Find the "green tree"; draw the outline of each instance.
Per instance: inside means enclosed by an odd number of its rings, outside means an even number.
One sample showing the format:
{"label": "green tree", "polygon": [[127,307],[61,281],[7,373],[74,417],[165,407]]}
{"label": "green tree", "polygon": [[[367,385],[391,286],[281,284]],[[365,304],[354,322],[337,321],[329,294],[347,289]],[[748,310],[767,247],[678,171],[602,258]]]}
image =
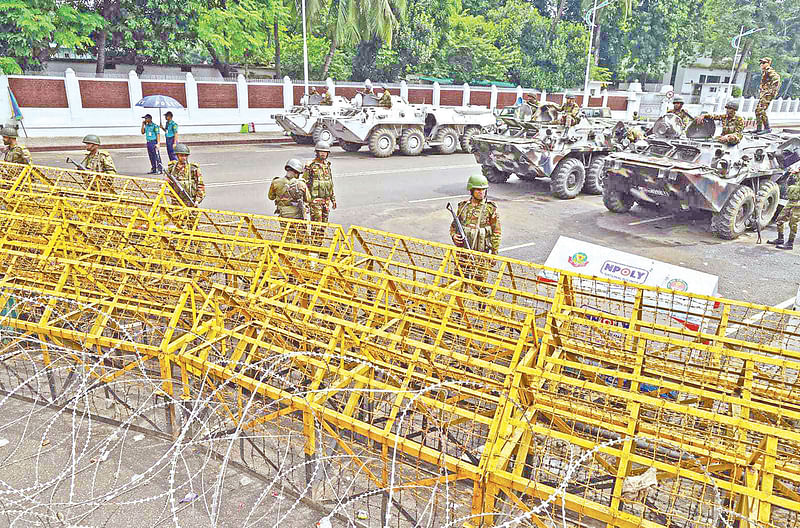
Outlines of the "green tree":
{"label": "green tree", "polygon": [[0,5],[0,55],[12,60],[22,69],[35,69],[41,67],[41,63],[49,58],[52,52],[60,48],[75,50],[87,50],[92,44],[90,33],[103,24],[103,19],[95,14],[56,0],[1,0]]}
{"label": "green tree", "polygon": [[[302,34],[292,33],[294,34],[283,36],[281,48],[281,61],[284,74],[294,79],[302,79],[304,75],[303,64],[303,41]],[[308,50],[309,74],[311,79],[324,79],[323,69],[331,43],[324,37],[308,35]],[[330,62],[328,75],[335,79],[345,80],[351,78],[353,50],[338,50]]]}

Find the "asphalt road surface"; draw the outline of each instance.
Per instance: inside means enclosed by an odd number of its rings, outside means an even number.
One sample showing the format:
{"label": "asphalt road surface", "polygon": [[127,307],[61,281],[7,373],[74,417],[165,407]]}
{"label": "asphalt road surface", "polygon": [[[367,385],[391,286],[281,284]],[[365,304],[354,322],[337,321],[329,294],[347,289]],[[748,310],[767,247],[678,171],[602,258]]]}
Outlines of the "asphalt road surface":
{"label": "asphalt road surface", "polygon": [[[548,179],[526,182],[513,177],[507,183],[492,185],[489,190],[490,199],[497,203],[503,230],[501,255],[542,264],[559,236],[564,235],[716,275],[720,278],[719,291],[722,296],[762,304],[786,306],[796,294],[800,280],[800,246],[792,252],[779,250],[766,244],[756,245],[756,235],[749,233],[734,241],[719,240],[710,231],[710,215],[698,213],[676,216],[660,211],[636,207],[628,214],[614,214],[606,210],[599,196],[582,195],[573,200],[563,201],[550,196]],[[348,153],[335,146],[331,155],[338,209],[332,212],[331,221],[347,227],[352,224],[448,243],[450,215],[444,208],[448,201],[454,204],[467,197],[466,184],[469,175],[481,172],[473,156],[468,154],[441,155],[430,153],[417,157],[396,156],[378,160],[366,152]],[[270,179],[283,174],[283,164],[292,156],[308,162],[313,156],[313,147],[290,144],[192,147],[191,160],[201,166],[208,192],[202,207],[265,214],[274,212],[274,206],[266,197]],[[145,146],[140,149],[111,150],[118,172],[142,176],[150,169]],[[36,163],[65,167],[64,159],[77,153],[48,152],[35,154]],[[762,233],[764,241],[775,236],[776,229],[772,226]]]}

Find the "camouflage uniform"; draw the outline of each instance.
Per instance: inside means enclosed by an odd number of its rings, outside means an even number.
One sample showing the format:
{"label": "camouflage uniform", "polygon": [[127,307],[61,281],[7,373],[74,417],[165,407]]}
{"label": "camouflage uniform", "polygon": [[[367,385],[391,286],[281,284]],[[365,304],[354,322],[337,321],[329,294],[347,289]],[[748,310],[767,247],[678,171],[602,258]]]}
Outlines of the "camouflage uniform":
{"label": "camouflage uniform", "polygon": [[[336,201],[334,192],[331,165],[329,161],[316,158],[306,166],[303,175],[303,179],[310,194],[311,199],[309,207],[310,217],[310,221],[323,222],[328,222],[331,203]],[[318,243],[322,236],[323,228],[318,226],[312,229],[313,243]]]}
{"label": "camouflage uniform", "polygon": [[320,105],[331,106],[333,103],[332,98],[329,92],[326,92],[323,96]]}
{"label": "camouflage uniform", "polygon": [[539,107],[539,101],[533,96],[528,96],[524,101],[524,103],[528,105],[531,109],[533,114],[535,114]]}
{"label": "camouflage uniform", "polygon": [[788,240],[790,244],[794,242],[800,220],[800,175],[798,175],[795,183],[788,187],[788,202],[784,207],[776,219],[776,225],[778,232],[782,236],[784,223],[788,221],[789,227],[789,235]]}
{"label": "camouflage uniform", "polygon": [[683,123],[683,128],[686,129],[691,123],[694,119],[686,110],[682,108],[678,111],[675,110],[675,108],[673,108],[669,110],[668,109],[667,114],[673,114],[679,117]]}
{"label": "camouflage uniform", "polygon": [[[487,201],[477,204],[470,199],[458,203],[457,214],[472,249],[480,252],[498,254],[501,238],[501,228],[496,203]],[[467,279],[472,279],[485,283],[492,260],[486,258],[476,257],[460,254],[458,258],[459,268],[456,273]],[[455,242],[455,236],[459,233],[454,219],[450,227],[450,236],[459,247],[466,247]],[[480,287],[475,287],[479,294],[485,295],[487,289]]]}
{"label": "camouflage uniform", "polygon": [[380,99],[379,100],[378,105],[387,108],[391,108],[392,104],[390,91],[386,90],[387,91],[384,91]]}
{"label": "camouflage uniform", "polygon": [[633,143],[641,139],[645,139],[645,134],[643,130],[637,126],[634,126],[629,128],[625,136],[629,141]]}
{"label": "camouflage uniform", "polygon": [[195,204],[195,206],[199,205],[205,197],[205,188],[201,171],[198,165],[193,163],[186,163],[181,165],[179,161],[170,161],[166,173],[170,175],[178,182]]}
{"label": "camouflage uniform", "polygon": [[780,76],[770,65],[763,71],[760,85],[759,100],[755,109],[757,128],[769,128],[766,110],[772,101],[777,96],[780,86]]}
{"label": "camouflage uniform", "polygon": [[573,102],[567,101],[557,110],[563,114],[560,118],[560,124],[568,126],[572,126],[578,123],[580,111],[580,108],[577,103]]}
{"label": "camouflage uniform", "polygon": [[117,174],[113,160],[110,154],[104,150],[98,150],[93,153],[88,153],[81,164],[89,171],[102,174],[93,174],[83,173],[84,182],[88,190],[106,193],[113,193],[113,177],[106,175],[113,175]]}
{"label": "camouflage uniform", "polygon": [[743,136],[744,126],[745,126],[743,118],[741,116],[734,114],[731,118],[726,114],[718,114],[705,116],[710,119],[721,122],[722,126],[722,133],[716,140],[729,145],[734,145],[739,143]]}
{"label": "camouflage uniform", "polygon": [[26,147],[17,143],[6,150],[4,157],[4,161],[7,162],[22,164],[32,164],[32,158],[30,153]]}
{"label": "camouflage uniform", "polygon": [[[275,214],[282,218],[305,219],[305,207],[312,199],[305,183],[298,177],[294,176],[292,171],[283,176],[274,178],[269,189],[268,198],[274,201],[276,206]],[[286,232],[288,239],[292,239],[299,243],[303,243],[306,232],[306,225],[298,222],[289,222],[282,220],[281,224]]]}

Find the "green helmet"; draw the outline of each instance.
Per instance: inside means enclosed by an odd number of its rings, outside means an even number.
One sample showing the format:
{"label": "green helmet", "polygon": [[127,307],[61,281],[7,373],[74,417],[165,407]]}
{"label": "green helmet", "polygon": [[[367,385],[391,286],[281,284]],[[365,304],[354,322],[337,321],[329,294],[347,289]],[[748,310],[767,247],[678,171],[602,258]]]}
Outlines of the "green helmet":
{"label": "green helmet", "polygon": [[737,110],[739,109],[739,105],[738,102],[734,101],[728,101],[725,106],[726,109],[732,109]]}
{"label": "green helmet", "polygon": [[179,143],[174,146],[173,152],[176,154],[183,154],[188,155],[190,154],[190,150],[188,146],[187,145],[182,143]]}
{"label": "green helmet", "polygon": [[1,135],[5,137],[18,137],[18,133],[16,129],[17,128],[9,127],[3,127],[1,133],[0,131],[0,135]]}
{"label": "green helmet", "polygon": [[318,141],[315,145],[315,151],[320,152],[320,151],[325,152],[330,152],[331,148],[329,143],[325,141]]}
{"label": "green helmet", "polygon": [[85,144],[94,144],[99,146],[101,144],[100,140],[98,136],[93,134],[89,134],[84,137],[82,142]]}
{"label": "green helmet", "polygon": [[487,178],[481,174],[471,175],[467,184],[467,188],[470,192],[474,189],[488,189],[489,186]]}

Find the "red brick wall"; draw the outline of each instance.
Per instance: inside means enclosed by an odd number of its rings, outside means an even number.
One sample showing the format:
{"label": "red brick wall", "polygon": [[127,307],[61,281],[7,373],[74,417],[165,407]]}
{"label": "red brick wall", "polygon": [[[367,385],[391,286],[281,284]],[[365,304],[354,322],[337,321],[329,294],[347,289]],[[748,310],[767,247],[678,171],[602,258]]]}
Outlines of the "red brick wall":
{"label": "red brick wall", "polygon": [[592,107],[600,107],[602,106],[603,98],[601,97],[590,97],[589,100],[589,106]]}
{"label": "red brick wall", "polygon": [[79,80],[79,85],[82,104],[83,108],[131,108],[131,103],[129,97],[128,82],[119,81]]}
{"label": "red brick wall", "polygon": [[280,84],[254,84],[248,86],[248,104],[249,108],[283,108],[283,86]]}
{"label": "red brick wall", "polygon": [[235,84],[197,83],[198,97],[198,108],[237,108],[237,93]]}
{"label": "red brick wall", "polygon": [[623,111],[627,110],[627,96],[608,96],[608,106],[611,110],[616,111]]}
{"label": "red brick wall", "polygon": [[462,89],[442,89],[440,95],[440,104],[443,105],[461,106],[463,99],[462,93]]}
{"label": "red brick wall", "polygon": [[515,92],[498,92],[498,99],[497,104],[498,108],[501,108],[509,106],[513,106],[516,102],[517,97]]}
{"label": "red brick wall", "polygon": [[64,80],[53,79],[25,78],[8,78],[9,86],[13,92],[19,105],[23,107],[54,108],[68,108],[68,104]]}
{"label": "red brick wall", "polygon": [[409,103],[416,104],[432,104],[433,98],[433,89],[421,88],[409,88],[408,95]]}
{"label": "red brick wall", "polygon": [[474,105],[478,105],[489,106],[491,101],[491,91],[482,91],[470,90],[470,104]]}
{"label": "red brick wall", "polygon": [[547,94],[547,101],[553,102],[558,104],[562,104],[563,102],[563,94]]}
{"label": "red brick wall", "polygon": [[[174,98],[185,107],[187,106],[186,98],[185,85],[184,83],[152,82],[142,82],[142,93],[143,97],[150,95],[165,95]],[[132,101],[133,105],[138,101]]]}
{"label": "red brick wall", "polygon": [[335,94],[338,96],[344,97],[351,100],[355,96],[358,89],[354,87],[336,87]]}
{"label": "red brick wall", "polygon": [[[305,89],[304,84],[295,84],[293,87],[293,100],[295,105],[299,105],[301,99],[305,93]],[[322,93],[327,90],[327,85],[319,85],[309,84],[309,92],[313,88],[317,88],[318,92]],[[336,94],[341,95],[340,91],[337,87]]]}

